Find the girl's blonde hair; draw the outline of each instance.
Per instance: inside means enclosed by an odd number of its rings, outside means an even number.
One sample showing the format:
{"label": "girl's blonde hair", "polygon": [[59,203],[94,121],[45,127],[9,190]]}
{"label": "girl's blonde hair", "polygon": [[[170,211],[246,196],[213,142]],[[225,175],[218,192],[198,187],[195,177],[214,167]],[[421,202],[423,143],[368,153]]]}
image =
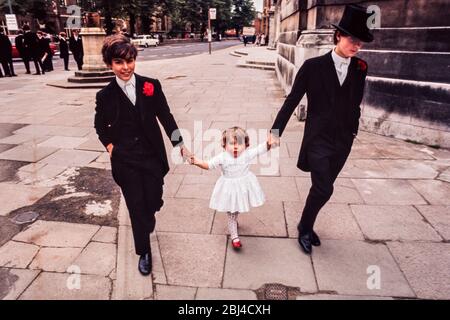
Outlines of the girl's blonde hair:
{"label": "girl's blonde hair", "polygon": [[246,131],[242,128],[235,126],[234,126],[223,131],[222,136],[222,147],[225,148],[227,141],[235,141],[235,140],[239,143],[245,142],[245,148],[249,147],[249,137]]}

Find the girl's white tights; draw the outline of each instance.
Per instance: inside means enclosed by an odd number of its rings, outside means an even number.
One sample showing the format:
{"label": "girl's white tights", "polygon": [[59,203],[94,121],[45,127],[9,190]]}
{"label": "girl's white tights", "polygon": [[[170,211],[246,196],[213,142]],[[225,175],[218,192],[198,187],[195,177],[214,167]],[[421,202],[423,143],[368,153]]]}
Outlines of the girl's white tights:
{"label": "girl's white tights", "polygon": [[232,239],[238,238],[238,234],[237,219],[239,212],[233,212],[235,213],[228,212],[228,227],[231,239],[234,240]]}

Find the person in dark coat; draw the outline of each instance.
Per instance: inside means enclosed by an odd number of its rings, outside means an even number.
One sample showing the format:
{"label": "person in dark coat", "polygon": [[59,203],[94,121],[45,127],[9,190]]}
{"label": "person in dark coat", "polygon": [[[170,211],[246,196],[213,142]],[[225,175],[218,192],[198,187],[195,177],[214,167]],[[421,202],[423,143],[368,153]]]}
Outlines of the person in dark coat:
{"label": "person in dark coat", "polygon": [[59,35],[59,44],[60,58],[64,60],[64,70],[66,71],[70,71],[69,68],[69,46],[67,40],[67,36],[65,32],[61,32]]}
{"label": "person in dark coat", "polygon": [[8,36],[4,34],[4,32],[2,28],[0,28],[0,62],[4,70],[5,75],[11,77],[15,76],[12,57],[12,45],[10,41]]}
{"label": "person in dark coat", "polygon": [[78,30],[74,30],[72,35],[69,40],[69,47],[77,64],[78,68],[78,70],[82,70],[84,54],[82,38],[79,34]]}
{"label": "person in dark coat", "polygon": [[25,66],[26,70],[26,74],[31,74],[30,69],[30,55],[24,44],[24,34],[23,30],[19,30],[19,34],[15,39],[15,44],[21,58]]}
{"label": "person in dark coat", "polygon": [[54,70],[52,61],[53,57],[53,53],[51,50],[50,43],[51,39],[47,38],[45,33],[40,31],[36,34],[38,34],[41,59],[45,72],[50,72]]}
{"label": "person in dark coat", "polygon": [[42,54],[39,44],[39,39],[36,33],[32,32],[29,26],[25,25],[23,28],[24,32],[24,47],[29,56],[33,59],[36,71],[35,75],[45,74],[45,71],[41,60]]}
{"label": "person in dark coat", "polygon": [[333,194],[333,185],[339,173],[343,167],[352,148],[353,141],[358,132],[360,113],[360,106],[363,96],[367,71],[367,63],[355,56],[362,46],[362,42],[370,42],[374,39],[366,23],[370,16],[362,6],[350,5],[345,7],[344,13],[339,25],[334,25],[337,29],[334,36],[335,48],[324,55],[306,60],[301,67],[296,76],[291,92],[286,99],[276,118],[272,127],[268,142],[271,146],[279,144],[279,140],[290,117],[305,93],[307,94],[307,116],[301,148],[297,165],[299,169],[311,173],[312,186],[309,192],[298,227],[298,242],[305,253],[310,254],[312,250],[312,245],[319,246],[321,241],[313,229],[317,215]]}
{"label": "person in dark coat", "polygon": [[138,75],[134,73],[137,50],[127,37],[120,35],[115,35],[106,38],[102,49],[103,59],[106,65],[110,67],[117,77],[96,95],[95,126],[99,139],[110,155],[113,180],[121,187],[129,213],[133,234],[136,254],[140,256],[138,266],[138,270],[144,275],[150,274],[152,269],[152,256],[149,236],[154,230],[156,222],[155,214],[163,205],[162,196],[163,192],[164,176],[169,172],[169,166],[162,134],[159,126],[158,119],[162,125],[173,146],[179,147],[184,158],[188,157],[189,153],[185,147],[176,122],[171,112],[159,81]]}

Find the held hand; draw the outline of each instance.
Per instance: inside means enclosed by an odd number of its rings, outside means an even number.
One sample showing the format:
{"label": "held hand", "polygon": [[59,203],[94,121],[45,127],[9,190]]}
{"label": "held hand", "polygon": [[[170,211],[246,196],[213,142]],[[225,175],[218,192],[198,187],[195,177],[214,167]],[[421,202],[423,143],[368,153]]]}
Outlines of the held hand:
{"label": "held hand", "polygon": [[182,147],[181,145],[180,152],[183,159],[183,161],[187,161],[192,155],[192,154],[185,146],[184,144]]}
{"label": "held hand", "polygon": [[190,163],[188,164],[194,165],[196,164],[196,160],[195,155],[191,155],[189,158],[188,162]]}
{"label": "held hand", "polygon": [[111,143],[107,146],[107,150],[109,154],[110,158],[112,158],[112,152],[114,147],[112,143]]}
{"label": "held hand", "polygon": [[276,147],[280,145],[280,141],[279,137],[276,136],[271,133],[269,133],[267,143],[267,148],[269,151],[272,147]]}

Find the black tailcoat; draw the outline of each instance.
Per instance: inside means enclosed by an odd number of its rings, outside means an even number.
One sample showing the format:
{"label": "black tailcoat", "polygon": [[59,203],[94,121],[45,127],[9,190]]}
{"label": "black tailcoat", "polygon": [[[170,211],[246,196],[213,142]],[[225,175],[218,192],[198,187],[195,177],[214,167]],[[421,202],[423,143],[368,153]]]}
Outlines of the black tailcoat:
{"label": "black tailcoat", "polygon": [[[163,192],[164,177],[169,170],[169,166],[164,143],[158,120],[169,137],[174,137],[171,141],[174,147],[182,141],[182,137],[178,134],[178,127],[171,113],[159,81],[136,75],[136,104],[132,104],[115,79],[107,86],[97,93],[95,121],[95,127],[100,140],[105,147],[112,143],[114,147],[112,152],[111,163],[113,178],[122,190],[130,216],[136,252],[139,256],[151,252],[149,236],[155,227],[155,213],[160,210],[163,204],[162,196]],[[154,90],[149,89],[152,85]]]}
{"label": "black tailcoat", "polygon": [[66,39],[60,38],[60,43],[59,41],[60,47],[60,58],[65,58],[69,57],[69,49],[68,44]]}
{"label": "black tailcoat", "polygon": [[[169,166],[162,134],[158,124],[158,120],[162,125],[168,137],[171,138],[173,133],[175,133],[174,139],[170,139],[173,146],[177,146],[182,140],[182,136],[176,134],[178,127],[168,105],[159,80],[139,76],[135,73],[136,79],[136,105],[139,105],[140,116],[145,135],[162,161],[162,176],[165,176],[169,170]],[[121,97],[124,94],[114,78],[109,85],[97,93],[96,101],[95,127],[100,140],[105,147],[111,143],[114,145],[119,142],[122,129],[120,105]],[[145,95],[143,90],[145,82],[151,83],[154,87],[154,92],[152,96]]]}
{"label": "black tailcoat", "polygon": [[360,107],[363,96],[366,74],[367,76],[367,65],[363,60],[353,57],[348,68],[346,80],[349,89],[348,96],[348,100],[341,106],[337,113],[337,92],[336,88],[339,88],[339,81],[330,51],[324,55],[306,60],[298,72],[295,79],[291,92],[286,99],[276,118],[272,127],[272,130],[278,129],[281,136],[289,119],[305,93],[307,96],[307,117],[305,125],[304,135],[298,160],[297,167],[304,171],[310,171],[310,165],[308,163],[307,150],[312,140],[328,129],[327,126],[336,121],[336,114],[343,122],[341,126],[342,130],[341,134],[350,136],[354,136],[358,133],[359,120],[361,112]]}

